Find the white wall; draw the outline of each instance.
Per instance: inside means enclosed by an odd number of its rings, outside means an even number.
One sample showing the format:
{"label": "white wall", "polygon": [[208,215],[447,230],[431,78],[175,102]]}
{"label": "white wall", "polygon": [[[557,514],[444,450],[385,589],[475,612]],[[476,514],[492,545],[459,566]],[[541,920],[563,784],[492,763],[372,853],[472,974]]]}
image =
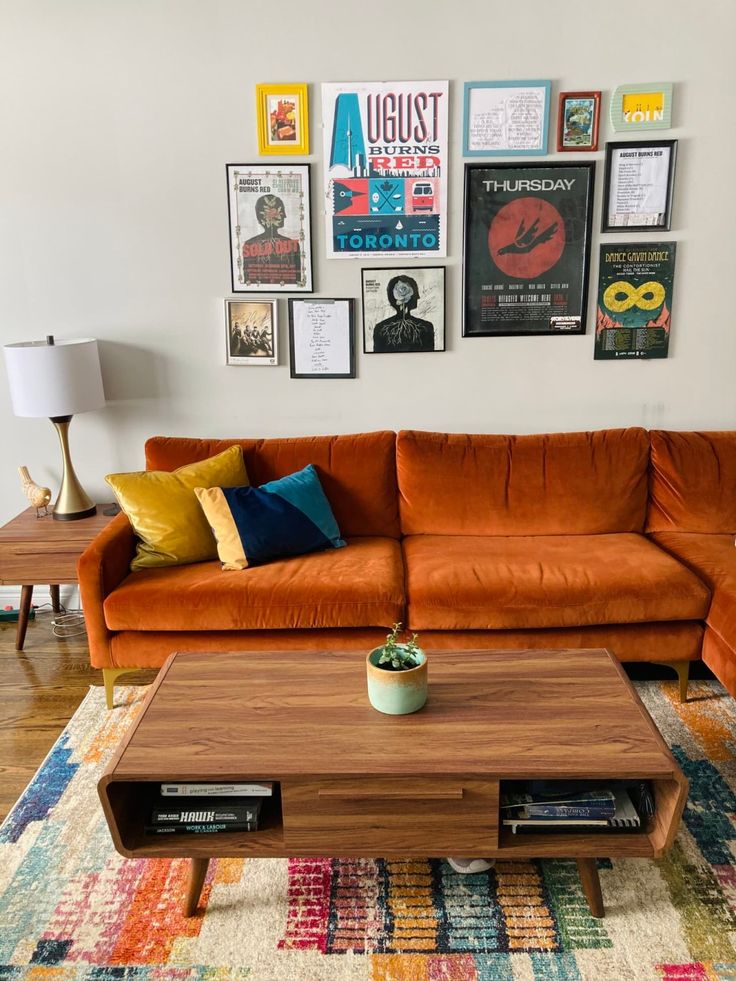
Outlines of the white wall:
{"label": "white wall", "polygon": [[[736,5],[730,0],[694,4],[689,0],[559,0],[439,2],[291,0],[262,4],[247,0],[1,0],[0,5],[0,343],[45,336],[96,336],[101,342],[108,407],[74,419],[71,445],[80,476],[88,490],[106,500],[104,473],[141,467],[143,440],[153,433],[192,435],[280,435],[411,427],[457,431],[524,432],[634,425],[677,428],[736,428],[736,270],[734,266],[734,48]],[[447,353],[358,357],[358,380],[289,380],[283,300],[280,368],[225,368],[221,299],[229,293],[228,233],[224,165],[258,160],[253,86],[259,81],[309,81],[311,88],[314,235],[316,294],[359,297],[361,260],[325,260],[321,204],[320,80],[446,78],[452,81]],[[614,137],[607,120],[609,92],[619,83],[672,80],[676,89],[671,136],[679,139],[672,233],[678,248],[672,342],[668,361],[593,362],[593,331],[582,337],[461,339],[462,164],[461,139],[463,80],[552,78],[554,131],[558,90],[603,89],[601,144]],[[37,481],[58,487],[59,455],[50,422],[12,417],[4,372],[0,368],[0,419],[4,441],[0,474],[0,521],[24,506],[15,467],[25,463]],[[599,233],[593,235],[589,326],[594,304]],[[599,227],[603,153],[581,157],[599,161],[594,228]]]}

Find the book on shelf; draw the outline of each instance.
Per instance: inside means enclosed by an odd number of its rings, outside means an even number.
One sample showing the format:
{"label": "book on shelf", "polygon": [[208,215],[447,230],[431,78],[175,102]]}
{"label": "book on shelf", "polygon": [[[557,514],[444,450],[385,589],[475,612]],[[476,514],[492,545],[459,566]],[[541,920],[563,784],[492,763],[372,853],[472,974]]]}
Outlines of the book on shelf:
{"label": "book on shelf", "polygon": [[203,797],[207,796],[226,797],[260,797],[273,796],[273,782],[247,782],[219,783],[201,782],[197,783],[173,782],[171,783],[162,783],[160,789],[161,795],[169,797]]}
{"label": "book on shelf", "polygon": [[616,829],[641,827],[641,820],[628,792],[624,787],[617,787],[612,791],[614,799],[614,813],[607,817],[581,816],[564,816],[557,814],[542,814],[528,815],[526,806],[517,806],[516,812],[509,811],[502,819],[503,825],[510,827],[513,833],[525,830],[543,830],[551,828],[558,830],[566,828]]}
{"label": "book on shelf", "polygon": [[151,824],[200,823],[236,823],[257,820],[262,804],[262,798],[250,798],[247,803],[237,798],[189,798],[184,802],[159,801],[153,805],[151,812]]}
{"label": "book on shelf", "polygon": [[157,835],[190,833],[201,834],[209,834],[227,832],[241,832],[258,830],[258,822],[256,820],[243,822],[192,822],[172,824],[145,824],[144,833]]}

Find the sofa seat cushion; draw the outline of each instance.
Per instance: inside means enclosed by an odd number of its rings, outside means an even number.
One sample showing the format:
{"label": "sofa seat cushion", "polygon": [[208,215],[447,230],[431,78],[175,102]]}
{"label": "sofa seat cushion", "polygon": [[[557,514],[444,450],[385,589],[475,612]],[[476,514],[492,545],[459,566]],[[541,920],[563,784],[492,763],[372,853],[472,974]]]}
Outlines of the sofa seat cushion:
{"label": "sofa seat cushion", "polygon": [[104,614],[109,630],[208,630],[343,628],[374,626],[387,627],[404,618],[404,573],[399,542],[388,538],[352,538],[347,547],[280,560],[242,572],[222,570],[218,561],[132,573],[105,599]]}
{"label": "sofa seat cushion", "polygon": [[651,536],[654,541],[686,565],[708,585],[712,592],[712,602],[705,621],[731,647],[736,648],[736,551],[733,534],[696,534],[677,532],[662,532]]}
{"label": "sofa seat cushion", "polygon": [[412,536],[403,541],[407,580],[408,624],[411,630],[444,629],[499,629],[565,627],[602,624],[699,619],[707,614],[710,596],[707,587],[683,565],[641,535],[626,533],[613,535],[508,537]]}

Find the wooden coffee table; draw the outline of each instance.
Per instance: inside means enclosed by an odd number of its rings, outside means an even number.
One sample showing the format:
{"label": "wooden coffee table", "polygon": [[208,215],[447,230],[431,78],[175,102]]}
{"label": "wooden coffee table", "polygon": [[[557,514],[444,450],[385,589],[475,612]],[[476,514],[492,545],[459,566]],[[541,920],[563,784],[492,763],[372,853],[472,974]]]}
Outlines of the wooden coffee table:
{"label": "wooden coffee table", "polygon": [[[428,703],[414,716],[384,716],[371,708],[366,694],[365,655],[358,653],[191,653],[171,655],[161,670],[139,715],[99,783],[99,793],[115,846],[124,857],[192,858],[186,915],[195,911],[210,857],[351,857],[464,856],[505,858],[557,857],[576,858],[592,915],[604,915],[596,857],[658,857],[673,844],[689,785],[618,662],[604,650],[430,652]],[[563,779],[651,779],[657,811],[647,827],[634,831],[511,833],[499,819],[499,796],[504,780]],[[261,831],[165,836],[146,836],[142,827],[162,781],[251,781],[274,781],[274,794],[263,811]]]}

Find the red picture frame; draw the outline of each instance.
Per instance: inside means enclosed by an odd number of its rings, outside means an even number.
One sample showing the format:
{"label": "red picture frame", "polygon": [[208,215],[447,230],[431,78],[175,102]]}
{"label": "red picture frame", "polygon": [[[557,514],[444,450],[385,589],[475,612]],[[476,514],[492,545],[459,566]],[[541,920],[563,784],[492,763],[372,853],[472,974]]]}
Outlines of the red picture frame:
{"label": "red picture frame", "polygon": [[557,152],[592,152],[598,149],[601,100],[601,91],[560,92],[558,104]]}

